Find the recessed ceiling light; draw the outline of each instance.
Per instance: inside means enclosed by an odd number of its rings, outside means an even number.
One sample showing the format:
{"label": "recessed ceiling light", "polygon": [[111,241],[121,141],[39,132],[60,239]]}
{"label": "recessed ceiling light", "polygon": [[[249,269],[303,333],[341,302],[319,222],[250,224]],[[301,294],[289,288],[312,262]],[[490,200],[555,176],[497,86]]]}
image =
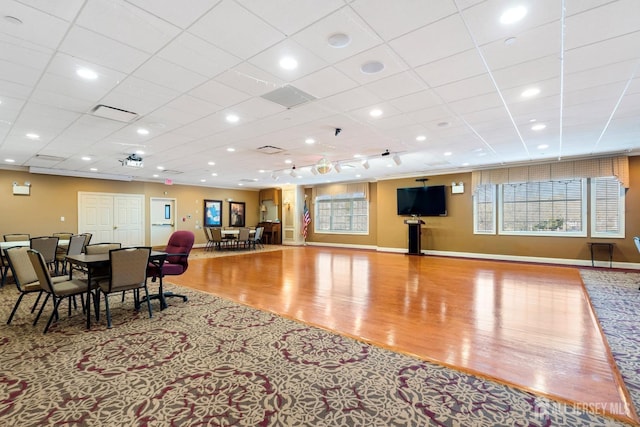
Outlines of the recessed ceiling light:
{"label": "recessed ceiling light", "polygon": [[159,170],[163,170],[166,169],[162,166],[157,166],[156,168]]}
{"label": "recessed ceiling light", "polygon": [[97,168],[93,167],[89,169],[91,170],[89,171],[96,172],[99,170]]}
{"label": "recessed ceiling light", "polygon": [[7,157],[4,161],[8,163],[15,163],[15,159],[8,158]]}
{"label": "recessed ceiling light", "polygon": [[157,174],[153,174],[152,177],[157,178],[160,176]]}
{"label": "recessed ceiling light", "polygon": [[258,170],[259,173],[263,173],[267,172],[263,169]]}
{"label": "recessed ceiling light", "polygon": [[511,24],[519,21],[525,17],[527,13],[527,9],[523,6],[518,6],[506,10],[500,17],[500,22],[503,24]]}
{"label": "recessed ceiling light", "polygon": [[37,134],[31,133],[27,133],[25,136],[30,139],[35,140],[39,139],[41,137]]}
{"label": "recessed ceiling light", "polygon": [[452,152],[444,152],[444,154],[443,152],[444,156],[451,156],[452,154]]}
{"label": "recessed ceiling light", "polygon": [[416,137],[416,140],[419,141],[424,141],[426,140],[426,136],[422,135],[420,135]]}
{"label": "recessed ceiling light", "polygon": [[83,155],[82,160],[86,161],[90,161],[91,159],[92,158],[88,156],[84,156]]}
{"label": "recessed ceiling light", "polygon": [[90,69],[86,68],[79,68],[76,72],[77,75],[84,79],[90,80],[94,80],[98,78],[98,74],[94,71]]}
{"label": "recessed ceiling light", "polygon": [[463,164],[462,162],[462,166],[469,166],[469,163],[468,162],[464,162]]}
{"label": "recessed ceiling light", "polygon": [[242,186],[245,184],[242,183],[238,183],[238,186]]}
{"label": "recessed ceiling light", "polygon": [[214,166],[215,164],[215,162],[211,161],[209,161],[208,164],[210,166]]}
{"label": "recessed ceiling light", "polygon": [[375,74],[381,72],[384,68],[384,64],[378,61],[371,61],[364,63],[361,67],[361,72],[365,74]]}
{"label": "recessed ceiling light", "polygon": [[541,144],[537,146],[537,149],[541,150],[546,149],[550,146],[547,144]]}
{"label": "recessed ceiling light", "polygon": [[382,110],[378,109],[374,109],[370,111],[369,114],[372,117],[379,117],[383,114]]}
{"label": "recessed ceiling light", "polygon": [[297,68],[298,64],[297,60],[291,57],[285,57],[281,59],[279,63],[280,67],[286,70],[292,70]]}
{"label": "recessed ceiling light", "polygon": [[233,114],[229,114],[226,116],[226,120],[231,123],[235,123],[239,121],[239,117],[237,115]]}
{"label": "recessed ceiling light", "polygon": [[216,177],[219,175],[216,173],[212,173],[211,176]]}
{"label": "recessed ceiling light", "polygon": [[137,131],[138,134],[141,135],[148,135],[150,131],[144,128],[138,128]]}
{"label": "recessed ceiling light", "polygon": [[307,138],[305,141],[306,144],[314,144],[316,141],[312,138]]}
{"label": "recessed ceiling light", "polygon": [[136,150],[135,153],[139,155],[143,155],[146,153],[142,150]]}
{"label": "recessed ceiling light", "polygon": [[291,164],[292,162],[292,160],[288,159],[286,159],[285,162],[287,164]]}
{"label": "recessed ceiling light", "polygon": [[537,131],[542,130],[546,128],[546,125],[541,123],[537,124],[536,124],[531,127],[532,130]]}
{"label": "recessed ceiling light", "polygon": [[539,94],[540,93],[540,89],[538,88],[529,88],[522,92],[521,95],[523,97],[531,97]]}
{"label": "recessed ceiling light", "polygon": [[228,152],[235,152],[235,148],[231,147],[230,147],[226,149]]}
{"label": "recessed ceiling light", "polygon": [[205,181],[206,183],[206,179],[201,179],[200,182],[204,183]]}
{"label": "recessed ceiling light", "polygon": [[351,41],[351,37],[343,33],[336,33],[329,36],[328,41],[329,46],[330,46],[334,48],[343,48],[349,45]]}
{"label": "recessed ceiling light", "polygon": [[356,174],[355,176],[356,178],[360,178],[361,176],[361,174]]}

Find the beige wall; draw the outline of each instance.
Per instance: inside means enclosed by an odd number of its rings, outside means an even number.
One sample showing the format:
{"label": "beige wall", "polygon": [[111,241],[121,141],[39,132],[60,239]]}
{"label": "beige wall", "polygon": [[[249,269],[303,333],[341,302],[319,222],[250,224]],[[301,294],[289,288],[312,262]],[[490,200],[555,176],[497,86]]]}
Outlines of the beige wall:
{"label": "beige wall", "polygon": [[[238,190],[176,185],[169,186],[160,183],[126,182],[32,174],[4,170],[0,170],[0,235],[19,232],[29,233],[33,236],[48,235],[54,232],[63,231],[77,232],[78,224],[77,192],[101,192],[108,193],[141,194],[145,195],[145,242],[150,243],[149,216],[149,198],[154,197],[176,198],[176,207],[177,229],[194,231],[196,238],[196,244],[205,242],[204,232],[195,225],[202,225],[204,199],[223,200],[223,226],[229,225],[229,206],[228,199],[245,203],[246,216],[245,223],[248,227],[257,225],[259,218],[258,191],[250,190]],[[31,182],[31,196],[12,195],[12,183],[15,181],[22,185],[25,181]],[[65,222],[60,221],[60,217],[65,217]]]}
{"label": "beige wall", "polygon": [[[197,243],[205,243],[203,231],[196,228],[196,220],[202,221],[203,199],[223,200],[223,224],[228,225],[229,218],[227,198],[246,203],[246,224],[253,227],[258,223],[260,216],[257,191],[237,190],[175,185],[169,186],[159,183],[123,182],[40,175],[0,170],[0,235],[12,232],[27,232],[33,235],[46,235],[58,231],[77,232],[77,191],[144,194],[146,202],[146,241],[149,242],[149,197],[168,197],[177,199],[178,228],[195,231]],[[471,173],[430,176],[427,185],[447,185],[447,217],[425,217],[421,249],[450,252],[492,254],[565,259],[590,259],[588,244],[591,238],[545,237],[527,237],[473,234]],[[403,222],[405,218],[396,215],[396,188],[422,185],[414,178],[381,181],[370,184],[370,234],[363,236],[324,234],[313,234],[313,223],[307,241],[325,244],[353,245],[386,249],[407,250],[407,227]],[[636,212],[640,212],[640,157],[630,157],[630,185],[626,199],[626,239],[592,239],[615,242],[614,262],[640,262],[640,256],[633,242],[633,236],[640,235],[640,224],[636,219]],[[25,181],[31,181],[31,196],[12,196],[12,184],[15,180],[21,184]],[[466,185],[464,194],[450,194],[451,183],[461,181]],[[314,207],[310,189],[304,189],[313,216]],[[65,216],[65,222],[60,221],[61,216]]]}
{"label": "beige wall", "polygon": [[[471,173],[464,173],[430,176],[427,185],[446,185],[448,216],[444,217],[426,217],[422,237],[422,249],[427,250],[466,253],[494,254],[511,256],[590,260],[588,241],[599,241],[614,242],[614,262],[640,262],[640,255],[634,245],[633,236],[640,236],[640,225],[635,214],[640,211],[640,157],[629,157],[630,175],[630,186],[626,194],[626,239],[597,239],[573,237],[528,237],[493,235],[474,235],[473,230],[473,218]],[[366,245],[374,245],[380,248],[407,249],[407,226],[403,221],[407,218],[396,215],[396,189],[402,187],[413,187],[423,185],[414,178],[402,179],[380,181],[370,186],[371,201],[370,236],[353,238],[353,237],[337,235],[324,235],[310,234],[308,241],[324,243],[354,243]],[[463,194],[451,194],[450,186],[452,182],[464,182],[465,190]],[[309,189],[306,194],[311,198],[311,193]],[[601,253],[597,259],[603,259]]]}

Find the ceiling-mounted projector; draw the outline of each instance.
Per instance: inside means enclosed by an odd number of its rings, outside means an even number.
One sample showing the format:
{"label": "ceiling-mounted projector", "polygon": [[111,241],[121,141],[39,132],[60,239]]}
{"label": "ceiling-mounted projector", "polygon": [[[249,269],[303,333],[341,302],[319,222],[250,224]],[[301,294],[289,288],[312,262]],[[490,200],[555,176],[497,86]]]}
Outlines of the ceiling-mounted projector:
{"label": "ceiling-mounted projector", "polygon": [[143,166],[143,161],[142,157],[141,157],[136,154],[130,154],[126,159],[122,160],[121,161],[122,165],[125,166],[135,168],[142,168]]}

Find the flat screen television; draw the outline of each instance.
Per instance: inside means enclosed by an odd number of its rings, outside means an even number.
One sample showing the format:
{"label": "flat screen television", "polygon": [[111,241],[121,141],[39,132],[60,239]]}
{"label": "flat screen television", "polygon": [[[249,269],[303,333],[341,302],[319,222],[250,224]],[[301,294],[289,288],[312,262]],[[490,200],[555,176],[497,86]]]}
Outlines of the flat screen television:
{"label": "flat screen television", "polygon": [[446,203],[446,194],[444,185],[438,186],[430,186],[403,188],[397,188],[397,215],[403,215],[434,216],[447,216]]}

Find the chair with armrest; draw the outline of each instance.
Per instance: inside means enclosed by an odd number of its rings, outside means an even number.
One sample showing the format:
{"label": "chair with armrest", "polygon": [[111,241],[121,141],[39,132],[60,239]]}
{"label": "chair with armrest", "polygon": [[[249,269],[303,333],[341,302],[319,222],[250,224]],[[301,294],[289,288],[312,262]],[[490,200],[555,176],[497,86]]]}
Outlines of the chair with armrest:
{"label": "chair with armrest", "polygon": [[[134,306],[137,311],[140,307],[139,289],[144,289],[146,298],[145,296],[150,319],[152,316],[152,310],[147,285],[147,269],[149,262],[149,258],[151,251],[151,247],[136,247],[134,248],[126,248],[114,249],[109,251],[110,264],[110,274],[107,280],[103,279],[98,281],[97,305],[99,306],[100,293],[104,294],[107,319],[107,327],[112,328],[111,315],[108,296],[112,293],[119,292],[134,291]],[[96,313],[96,317],[99,318],[99,309]]]}
{"label": "chair with armrest", "polygon": [[[58,318],[58,308],[62,300],[80,295],[82,299],[84,294],[88,292],[88,282],[78,279],[67,279],[59,281],[54,281],[50,274],[45,260],[41,253],[33,249],[28,249],[27,253],[38,278],[38,281],[43,291],[49,294],[48,297],[52,297],[54,306],[51,314],[43,332],[47,332],[52,322],[54,317]],[[40,316],[47,300],[46,299],[39,311],[36,321]],[[85,303],[90,305],[90,300]],[[83,309],[84,307],[84,298],[83,301]]]}
{"label": "chair with armrest", "polygon": [[151,296],[151,298],[159,298],[161,309],[166,308],[166,297],[178,297],[183,299],[183,301],[187,301],[187,297],[183,295],[175,294],[171,292],[164,292],[163,287],[163,276],[179,275],[183,274],[188,268],[188,257],[193,246],[195,237],[191,231],[182,230],[172,233],[164,250],[167,254],[166,260],[160,265],[151,262],[148,264],[147,275],[151,277],[154,283],[158,277],[159,281],[159,292],[157,296]]}

